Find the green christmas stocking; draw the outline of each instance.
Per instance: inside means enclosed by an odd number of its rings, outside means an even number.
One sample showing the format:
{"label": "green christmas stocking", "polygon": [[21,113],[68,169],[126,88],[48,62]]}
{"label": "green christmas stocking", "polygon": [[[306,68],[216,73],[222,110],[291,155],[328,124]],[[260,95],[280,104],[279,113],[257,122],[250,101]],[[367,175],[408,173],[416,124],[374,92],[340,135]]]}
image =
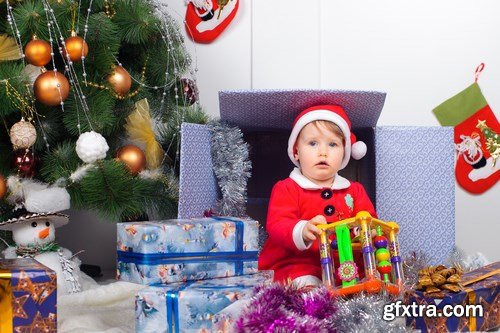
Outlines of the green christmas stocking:
{"label": "green christmas stocking", "polygon": [[477,83],[475,83],[432,110],[442,126],[454,126],[454,139],[456,151],[456,160],[455,173],[458,184],[467,191],[476,194],[483,193],[493,186],[500,178],[500,152],[499,139],[500,125],[496,117],[490,108]]}

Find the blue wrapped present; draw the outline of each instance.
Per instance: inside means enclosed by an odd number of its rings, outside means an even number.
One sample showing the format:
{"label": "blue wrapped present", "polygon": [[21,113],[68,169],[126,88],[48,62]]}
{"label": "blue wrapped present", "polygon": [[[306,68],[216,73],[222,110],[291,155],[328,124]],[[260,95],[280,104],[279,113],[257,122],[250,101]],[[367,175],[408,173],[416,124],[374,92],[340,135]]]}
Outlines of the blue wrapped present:
{"label": "blue wrapped present", "polygon": [[144,222],[132,222],[117,224],[117,243],[118,279],[143,284],[164,284],[255,273],[257,269],[258,241],[259,222],[248,218],[213,217],[213,218],[186,219]]}
{"label": "blue wrapped present", "polygon": [[406,317],[407,325],[420,330],[424,333],[429,332],[465,332],[486,331],[495,330],[500,328],[500,262],[497,262],[464,274],[461,279],[461,283],[464,287],[463,291],[456,293],[445,291],[443,299],[436,299],[426,296],[420,291],[411,291],[406,293],[405,298],[405,303],[410,304],[414,303],[418,305],[433,305],[437,307],[437,312],[441,314],[445,306],[453,306],[457,305],[466,306],[481,306],[483,310],[482,315],[476,308],[476,315],[472,312],[468,314],[464,313],[462,316],[458,316],[430,318],[426,316],[418,317]]}
{"label": "blue wrapped present", "polygon": [[13,332],[56,332],[57,328],[57,282],[56,273],[33,259],[25,258],[18,259],[0,259],[0,332],[4,333]]}
{"label": "blue wrapped present", "polygon": [[233,324],[248,303],[254,286],[271,282],[273,278],[272,271],[261,271],[256,274],[191,282],[158,287],[152,286],[141,290],[136,297],[136,332],[145,333],[159,333],[166,332],[171,333],[218,332],[225,333],[234,332]]}

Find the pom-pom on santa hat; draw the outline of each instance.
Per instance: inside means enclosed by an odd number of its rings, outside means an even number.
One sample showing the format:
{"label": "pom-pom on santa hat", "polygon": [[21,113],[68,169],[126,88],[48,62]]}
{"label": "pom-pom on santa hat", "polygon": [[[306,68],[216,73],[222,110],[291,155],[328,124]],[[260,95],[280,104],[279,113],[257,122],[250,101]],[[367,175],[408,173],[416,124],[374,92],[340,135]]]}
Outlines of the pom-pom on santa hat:
{"label": "pom-pom on santa hat", "polygon": [[337,125],[343,133],[345,138],[344,157],[340,169],[345,168],[349,161],[351,156],[355,159],[358,160],[365,156],[367,149],[366,144],[361,141],[357,141],[355,136],[351,131],[351,124],[349,119],[343,108],[337,105],[317,105],[309,108],[301,112],[295,119],[288,143],[288,154],[291,161],[297,166],[300,164],[294,159],[294,155],[296,152],[296,141],[301,130],[308,124],[314,121],[319,120],[329,121]]}

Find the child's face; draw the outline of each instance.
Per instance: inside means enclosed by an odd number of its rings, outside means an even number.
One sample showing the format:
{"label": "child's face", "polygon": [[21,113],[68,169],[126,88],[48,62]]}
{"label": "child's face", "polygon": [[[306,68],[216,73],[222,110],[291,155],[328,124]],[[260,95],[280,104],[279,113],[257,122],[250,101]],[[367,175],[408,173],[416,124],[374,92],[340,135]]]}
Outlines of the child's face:
{"label": "child's face", "polygon": [[342,163],[344,153],[344,149],[342,137],[328,129],[324,125],[309,123],[303,128],[298,137],[296,147],[297,151],[294,156],[295,160],[299,162],[301,171],[304,176],[318,185],[327,187],[331,186],[332,182]]}

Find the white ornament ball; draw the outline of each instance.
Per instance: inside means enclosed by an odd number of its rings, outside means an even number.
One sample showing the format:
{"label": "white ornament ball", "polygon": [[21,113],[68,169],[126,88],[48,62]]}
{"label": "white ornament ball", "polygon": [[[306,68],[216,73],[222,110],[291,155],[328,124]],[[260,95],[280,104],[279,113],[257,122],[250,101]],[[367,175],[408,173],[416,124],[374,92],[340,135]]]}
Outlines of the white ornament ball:
{"label": "white ornament ball", "polygon": [[92,163],[98,160],[102,159],[106,157],[106,153],[109,149],[108,145],[105,138],[100,134],[93,131],[81,133],[76,143],[76,150],[78,157],[86,163]]}
{"label": "white ornament ball", "polygon": [[42,72],[43,65],[42,67],[35,66],[28,63],[22,71],[22,74],[26,76],[28,79],[30,85],[30,89],[33,93],[33,85],[36,79]]}
{"label": "white ornament ball", "polygon": [[37,136],[36,130],[34,126],[28,121],[22,120],[16,123],[11,127],[10,134],[10,139],[15,149],[26,149],[30,147],[35,143]]}

